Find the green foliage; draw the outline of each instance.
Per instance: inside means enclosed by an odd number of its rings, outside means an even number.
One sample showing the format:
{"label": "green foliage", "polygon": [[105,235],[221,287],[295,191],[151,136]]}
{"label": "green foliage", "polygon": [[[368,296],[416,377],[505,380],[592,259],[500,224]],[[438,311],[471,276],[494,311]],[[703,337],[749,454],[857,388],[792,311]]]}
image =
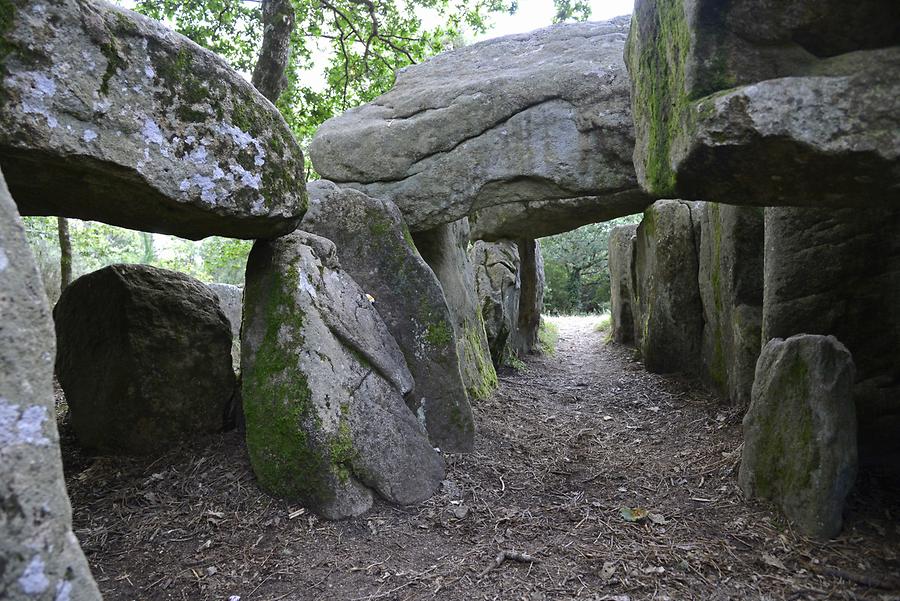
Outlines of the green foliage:
{"label": "green foliage", "polygon": [[544,305],[547,312],[553,314],[601,313],[609,309],[610,291],[609,273],[607,262],[609,233],[614,226],[639,222],[640,214],[601,223],[587,225],[573,231],[542,239],[541,246],[544,261],[545,283]]}
{"label": "green foliage", "polygon": [[539,344],[541,352],[552,356],[556,353],[556,348],[559,336],[559,329],[557,325],[542,316],[538,331]]}

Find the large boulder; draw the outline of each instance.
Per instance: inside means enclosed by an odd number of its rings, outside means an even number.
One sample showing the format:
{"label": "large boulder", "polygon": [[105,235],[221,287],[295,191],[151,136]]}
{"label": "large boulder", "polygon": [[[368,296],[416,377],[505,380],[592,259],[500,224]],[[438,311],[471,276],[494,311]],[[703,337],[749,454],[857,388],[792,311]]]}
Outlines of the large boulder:
{"label": "large boulder", "polygon": [[268,238],[294,230],[305,209],[304,158],[286,123],[275,108],[223,60],[156,21],[99,0],[64,0],[39,4],[25,0],[6,0],[0,25],[0,72],[3,100],[0,104],[0,163],[10,175],[10,187],[23,214],[58,215],[98,220],[134,229],[169,233],[195,239],[213,234],[241,238]]}
{"label": "large boulder", "polygon": [[146,265],[112,265],[81,277],[67,287],[53,311],[57,338],[56,372],[69,404],[72,426],[81,446],[101,452],[146,454],[164,451],[177,442],[223,429],[236,385],[231,356],[231,326],[219,306],[218,299],[206,285],[186,275]]}
{"label": "large boulder", "polygon": [[699,288],[703,307],[704,323],[702,345],[702,376],[715,391],[735,405],[746,406],[750,400],[755,369],[761,346],[763,291],[763,264],[764,222],[763,209],[755,207],[739,207],[705,202],[700,212]]}
{"label": "large boulder", "polygon": [[[516,216],[515,237],[535,237],[572,229],[589,222],[642,211],[650,201],[639,190],[630,156],[634,141],[629,101],[629,85],[622,58],[629,18],[622,17],[606,22],[562,24],[532,32],[490,40],[444,53],[399,72],[393,89],[368,104],[349,110],[319,127],[309,152],[314,165],[322,177],[395,202],[414,233],[464,218],[490,206],[523,204],[527,220]],[[512,218],[492,216],[500,224]]]}
{"label": "large boulder", "polygon": [[698,372],[703,326],[703,312],[698,283],[699,221],[703,203],[661,199],[648,208],[636,232],[634,260],[635,282],[635,301],[632,308],[635,320],[636,345],[640,350],[645,366],[650,372]]}
{"label": "large boulder", "polygon": [[518,327],[518,315],[521,285],[520,278],[520,264],[517,242],[509,240],[503,240],[496,242],[479,241],[475,241],[469,252],[475,269],[475,287],[476,295],[479,300],[492,360],[495,367],[499,368],[510,353],[508,343],[511,335],[515,337],[515,333]]}
{"label": "large boulder", "polygon": [[240,369],[240,335],[243,305],[243,291],[241,287],[235,285],[222,283],[212,283],[207,285],[214,293],[218,299],[219,305],[227,319],[230,325],[232,334],[232,365],[237,373]]}
{"label": "large boulder", "polygon": [[857,404],[861,461],[891,465],[900,460],[900,356],[900,245],[900,208],[878,210],[767,208],[765,212],[765,281],[763,315],[763,340],[802,333],[835,335],[853,354],[857,374],[854,393]]}
{"label": "large boulder", "polygon": [[474,420],[461,375],[456,336],[444,292],[435,274],[418,253],[398,210],[392,202],[371,198],[356,190],[339,188],[329,181],[318,181],[308,184],[310,207],[302,222],[301,229],[329,239],[335,243],[341,267],[375,300],[375,307],[402,351],[415,382],[415,389],[407,398],[408,404],[425,426],[432,444],[447,452],[469,452],[474,447]]}
{"label": "large boulder", "polygon": [[615,342],[623,344],[633,343],[635,339],[634,324],[634,279],[633,260],[634,256],[637,225],[624,225],[615,227],[610,231],[608,243],[608,265],[610,280],[611,336]]}
{"label": "large boulder", "polygon": [[413,380],[400,349],[360,286],[340,267],[333,242],[298,230],[289,236],[256,243],[248,259],[242,338],[242,385],[247,445],[253,469],[262,488],[275,495],[302,502],[329,520],[363,514],[373,503],[373,490],[392,503],[413,504],[428,498],[444,479],[444,463],[431,445],[424,429],[403,399],[413,388]]}
{"label": "large boulder", "polygon": [[431,268],[439,280],[449,308],[463,380],[471,400],[487,398],[497,385],[497,376],[492,362],[483,319],[475,289],[475,272],[468,250],[470,232],[467,218],[450,224],[440,226],[430,231],[413,234],[414,242],[422,257]]}
{"label": "large boulder", "polygon": [[740,486],[747,496],[773,500],[806,535],[824,539],[835,536],[841,529],[844,501],[855,480],[857,468],[856,421],[852,392],[854,368],[850,352],[834,336],[798,335],[785,340],[778,338],[769,341],[763,349],[758,361],[750,406],[743,422],[744,442],[739,477]]}
{"label": "large boulder", "polygon": [[0,173],[0,594],[8,601],[58,600],[99,601],[101,597],[71,527],[71,510],[65,487],[56,422],[52,379],[53,371],[54,334],[47,299],[15,205]]}
{"label": "large boulder", "polygon": [[900,27],[900,5],[894,0],[867,0],[851,3],[840,0],[807,0],[778,3],[751,0],[724,2],[717,0],[637,0],[625,56],[631,78],[636,141],[634,161],[642,187],[656,197],[682,197],[743,205],[834,206],[854,207],[893,204],[897,188],[900,183]]}

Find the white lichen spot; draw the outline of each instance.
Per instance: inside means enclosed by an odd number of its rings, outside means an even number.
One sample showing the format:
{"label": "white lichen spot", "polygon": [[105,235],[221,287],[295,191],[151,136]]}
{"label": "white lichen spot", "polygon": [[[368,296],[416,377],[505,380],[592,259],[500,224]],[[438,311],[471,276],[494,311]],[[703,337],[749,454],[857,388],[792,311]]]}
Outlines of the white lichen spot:
{"label": "white lichen spot", "polygon": [[312,298],[317,298],[317,293],[315,288],[308,278],[307,274],[303,271],[301,269],[298,273],[298,288],[303,291],[307,292]]}
{"label": "white lichen spot", "polygon": [[426,398],[422,397],[418,408],[416,412],[417,417],[420,424],[422,428],[426,428]]}
{"label": "white lichen spot", "polygon": [[200,165],[205,163],[207,159],[208,155],[208,151],[205,145],[200,145],[193,149],[188,156],[189,160],[195,164]]}
{"label": "white lichen spot", "polygon": [[205,203],[215,205],[219,199],[214,178],[200,174],[193,174],[189,179],[185,179],[180,182],[180,190],[186,192],[195,186],[199,188],[201,200]]}
{"label": "white lichen spot", "polygon": [[249,172],[240,165],[235,163],[230,166],[230,170],[237,176],[240,178],[240,181],[243,186],[259,190],[262,178],[261,174],[257,174]]}
{"label": "white lichen spot", "polygon": [[261,215],[266,213],[266,210],[264,198],[260,196],[255,200],[251,203],[250,209],[251,215]]}
{"label": "white lichen spot", "polygon": [[151,65],[147,64],[144,68],[144,72],[146,76],[149,80],[156,76],[155,71]]}
{"label": "white lichen spot", "polygon": [[9,261],[4,249],[0,248],[0,272],[4,271],[9,265]]}
{"label": "white lichen spot", "polygon": [[37,15],[43,16],[46,12],[46,6],[42,4],[36,4],[32,6],[32,12]]}
{"label": "white lichen spot", "polygon": [[72,583],[68,580],[61,580],[57,585],[55,600],[53,601],[71,601]]}
{"label": "white lichen spot", "polygon": [[40,406],[30,406],[23,410],[20,405],[12,403],[0,396],[0,448],[8,446],[27,444],[37,446],[47,446],[51,442],[43,435],[43,425],[48,419],[48,412],[46,407]]}
{"label": "white lichen spot", "polygon": [[84,142],[88,143],[92,141],[98,137],[97,133],[90,129],[86,129],[83,134],[83,138]]}
{"label": "white lichen spot", "polygon": [[12,74],[4,79],[4,86],[9,89],[18,90],[21,94],[21,109],[23,113],[43,116],[50,128],[55,128],[59,125],[57,118],[53,115],[48,107],[48,102],[56,93],[56,84],[54,80],[43,73],[37,72],[23,72]]}
{"label": "white lichen spot", "polygon": [[141,133],[147,143],[154,143],[161,147],[164,145],[165,141],[159,126],[153,119],[148,118],[144,121]]}
{"label": "white lichen spot", "polygon": [[38,554],[33,557],[18,580],[19,586],[26,595],[38,595],[43,593],[49,586],[49,581],[45,573],[45,564],[43,558]]}

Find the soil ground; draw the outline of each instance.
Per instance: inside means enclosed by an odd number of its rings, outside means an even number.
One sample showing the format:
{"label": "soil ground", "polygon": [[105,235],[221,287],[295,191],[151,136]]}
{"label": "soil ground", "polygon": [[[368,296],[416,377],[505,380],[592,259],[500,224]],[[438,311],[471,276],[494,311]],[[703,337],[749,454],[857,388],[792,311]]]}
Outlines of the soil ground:
{"label": "soil ground", "polygon": [[[627,348],[605,343],[606,333],[593,331],[596,318],[559,318],[560,337],[556,354],[527,358],[524,370],[502,372],[499,391],[475,407],[479,434],[474,454],[447,456],[447,479],[438,493],[422,506],[398,508],[379,501],[365,517],[334,523],[319,520],[299,506],[267,497],[256,488],[240,434],[233,432],[208,438],[151,459],[82,457],[70,446],[63,451],[77,532],[106,600],[209,599],[252,601],[331,599],[356,601],[434,599],[452,600],[639,599],[900,599],[900,488],[883,474],[864,473],[849,502],[844,534],[825,545],[799,537],[773,508],[743,500],[735,483],[740,456],[740,412],[717,403],[693,382],[648,374]],[[646,508],[653,515],[637,523],[624,520],[621,508]],[[496,566],[495,558],[504,551],[528,555],[509,558]]]}

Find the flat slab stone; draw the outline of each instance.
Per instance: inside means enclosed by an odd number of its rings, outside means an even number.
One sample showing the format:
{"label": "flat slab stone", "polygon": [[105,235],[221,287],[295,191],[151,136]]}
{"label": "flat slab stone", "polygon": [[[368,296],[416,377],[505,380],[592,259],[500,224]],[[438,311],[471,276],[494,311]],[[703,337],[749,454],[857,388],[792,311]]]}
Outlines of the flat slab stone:
{"label": "flat slab stone", "polygon": [[350,110],[320,126],[309,150],[315,169],[325,178],[395,202],[414,233],[467,217],[492,206],[535,203],[524,208],[530,217],[547,214],[554,225],[517,216],[489,216],[498,224],[485,237],[524,237],[534,237],[577,227],[603,216],[610,218],[642,211],[651,201],[639,190],[630,156],[634,144],[628,85],[622,54],[630,19],[623,17],[604,22],[557,25],[533,32],[490,40],[442,54],[399,72],[394,88],[370,103]]}
{"label": "flat slab stone", "polygon": [[280,113],[223,60],[156,21],[99,0],[68,0],[45,3],[10,0],[4,10],[2,37],[2,102],[0,106],[0,161],[22,214],[59,215],[102,221],[134,229],[168,233],[194,239],[214,235],[241,238],[269,238],[293,231],[306,208],[303,154]]}
{"label": "flat slab stone", "polygon": [[48,303],[41,279],[26,239],[24,226],[0,172],[0,590],[5,601],[55,600],[100,601],[101,597],[71,526],[71,509],[65,486],[57,428],[52,379],[55,341]]}

